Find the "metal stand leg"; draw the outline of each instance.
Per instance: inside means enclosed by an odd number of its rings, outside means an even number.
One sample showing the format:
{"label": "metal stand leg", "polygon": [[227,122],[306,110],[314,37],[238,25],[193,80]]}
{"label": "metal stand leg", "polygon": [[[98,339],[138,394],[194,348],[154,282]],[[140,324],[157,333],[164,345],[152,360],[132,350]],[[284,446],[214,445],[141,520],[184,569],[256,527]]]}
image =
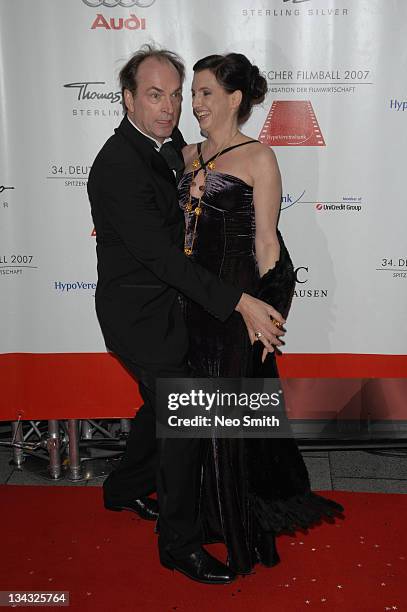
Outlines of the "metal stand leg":
{"label": "metal stand leg", "polygon": [[79,424],[77,420],[71,419],[68,422],[69,450],[69,469],[70,467],[69,479],[74,481],[82,479],[81,472],[81,465],[79,451]]}
{"label": "metal stand leg", "polygon": [[120,419],[120,429],[122,434],[126,434],[127,435],[130,433],[131,421],[130,419]]}
{"label": "metal stand leg", "polygon": [[57,479],[61,478],[61,464],[60,445],[59,424],[58,420],[48,420],[48,429],[47,448],[49,456],[49,473],[52,479],[58,480]]}
{"label": "metal stand leg", "polygon": [[[22,421],[12,421],[12,439],[14,443],[23,444],[23,438]],[[18,447],[13,447],[13,458],[12,462],[18,469],[22,469],[22,466],[25,460],[24,455],[23,449]]]}
{"label": "metal stand leg", "polygon": [[92,431],[92,427],[89,421],[85,420],[81,420],[81,438],[86,439],[92,439],[93,436]]}

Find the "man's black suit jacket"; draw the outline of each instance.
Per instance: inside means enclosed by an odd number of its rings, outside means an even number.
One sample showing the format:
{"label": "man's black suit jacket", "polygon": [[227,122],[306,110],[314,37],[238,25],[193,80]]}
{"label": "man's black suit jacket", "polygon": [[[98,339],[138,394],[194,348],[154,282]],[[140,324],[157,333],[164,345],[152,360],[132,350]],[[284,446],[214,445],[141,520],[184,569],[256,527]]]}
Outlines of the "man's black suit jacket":
{"label": "man's black suit jacket", "polygon": [[125,117],[113,136],[106,142],[94,161],[89,175],[88,190],[97,239],[98,279],[96,294],[96,310],[107,347],[118,355],[130,359],[144,369],[160,369],[169,365],[179,365],[185,357],[187,346],[187,334],[178,298],[178,292],[195,301],[223,321],[233,312],[242,292],[234,287],[222,283],[217,277],[188,259],[183,253],[184,231],[184,218],[178,202],[175,178],[165,161],[154,147],[152,141],[135,129]]}

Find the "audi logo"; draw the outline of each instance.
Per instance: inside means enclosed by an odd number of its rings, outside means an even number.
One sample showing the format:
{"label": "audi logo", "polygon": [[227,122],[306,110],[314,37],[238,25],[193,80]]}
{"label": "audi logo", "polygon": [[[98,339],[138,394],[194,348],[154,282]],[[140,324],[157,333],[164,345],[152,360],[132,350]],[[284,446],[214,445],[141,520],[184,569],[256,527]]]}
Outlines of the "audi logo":
{"label": "audi logo", "polygon": [[86,5],[90,7],[95,8],[102,6],[106,7],[111,8],[118,6],[125,8],[129,8],[135,6],[143,8],[148,8],[154,4],[155,0],[82,0]]}

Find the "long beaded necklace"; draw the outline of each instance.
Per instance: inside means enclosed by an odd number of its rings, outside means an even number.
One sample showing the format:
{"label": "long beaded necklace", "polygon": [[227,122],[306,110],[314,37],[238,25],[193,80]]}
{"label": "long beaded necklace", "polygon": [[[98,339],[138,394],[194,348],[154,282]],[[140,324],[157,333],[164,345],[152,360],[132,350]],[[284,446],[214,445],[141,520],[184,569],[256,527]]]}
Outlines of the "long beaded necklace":
{"label": "long beaded necklace", "polygon": [[[202,168],[204,175],[203,184],[199,186],[200,193],[196,207],[193,209],[191,188],[189,194],[189,200],[185,208],[188,215],[194,214],[194,225],[191,239],[189,245],[187,238],[188,232],[185,232],[184,247],[184,252],[186,256],[191,256],[193,252],[193,248],[196,235],[198,220],[202,212],[202,207],[201,202],[205,191],[206,181],[208,170],[214,171],[216,167],[216,162],[218,158],[223,152],[232,142],[238,133],[238,129],[230,140],[223,146],[221,148],[214,158],[205,164],[203,161],[202,156],[193,160],[192,165],[192,171],[191,186],[195,185],[195,176]],[[190,220],[188,217],[188,225]]]}

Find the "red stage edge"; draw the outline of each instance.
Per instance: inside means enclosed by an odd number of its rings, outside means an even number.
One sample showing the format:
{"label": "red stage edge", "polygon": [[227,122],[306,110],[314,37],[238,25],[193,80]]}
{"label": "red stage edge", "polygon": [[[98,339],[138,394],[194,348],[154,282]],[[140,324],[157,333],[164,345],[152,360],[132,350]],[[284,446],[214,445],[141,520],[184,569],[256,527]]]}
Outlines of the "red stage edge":
{"label": "red stage edge", "polygon": [[[0,420],[14,420],[84,418],[128,418],[134,415],[141,402],[136,382],[113,356],[107,353],[55,353],[49,354],[12,353],[0,355],[0,382],[1,388]],[[407,374],[407,355],[337,354],[293,354],[279,356],[279,367],[282,378],[405,378]]]}

